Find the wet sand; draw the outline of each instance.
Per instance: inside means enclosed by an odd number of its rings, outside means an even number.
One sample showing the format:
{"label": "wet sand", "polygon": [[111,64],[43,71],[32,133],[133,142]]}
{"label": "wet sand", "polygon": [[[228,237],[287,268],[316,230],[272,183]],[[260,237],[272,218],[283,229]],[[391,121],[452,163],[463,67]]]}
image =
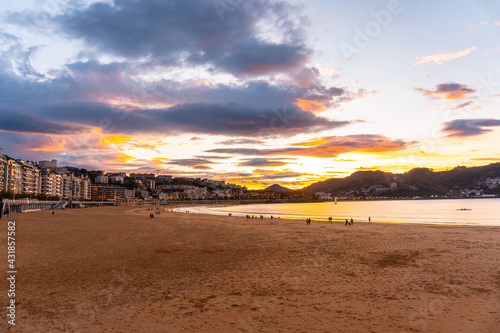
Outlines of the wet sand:
{"label": "wet sand", "polygon": [[500,227],[461,227],[356,223],[352,227],[340,223],[314,222],[308,226],[305,221],[258,219],[165,212],[151,220],[146,207],[101,207],[58,211],[52,216],[50,211],[16,214],[0,220],[2,228],[0,243],[3,273],[7,271],[6,254],[7,220],[15,220],[17,224],[17,325],[13,328],[8,325],[5,314],[7,281],[2,278],[2,319],[0,331],[27,332],[346,332],[498,332],[500,325]]}

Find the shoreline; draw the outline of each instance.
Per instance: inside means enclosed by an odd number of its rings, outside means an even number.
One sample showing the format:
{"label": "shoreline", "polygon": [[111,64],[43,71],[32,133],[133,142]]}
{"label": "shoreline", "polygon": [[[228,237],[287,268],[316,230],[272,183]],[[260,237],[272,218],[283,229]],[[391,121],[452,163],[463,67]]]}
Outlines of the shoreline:
{"label": "shoreline", "polygon": [[[108,207],[126,207],[130,208],[143,209],[147,207],[162,207],[166,209],[172,209],[175,213],[188,214],[178,210],[185,208],[190,208],[194,207],[201,208],[209,208],[231,206],[241,206],[254,205],[256,204],[241,203],[238,204],[234,203],[226,205],[216,204],[197,203],[193,202],[189,205],[179,202],[172,202],[165,205],[143,204],[132,206],[107,206]],[[357,224],[368,224],[409,225],[432,226],[468,227],[500,227],[500,225],[474,224],[442,222],[444,223],[420,222],[390,221],[378,221],[353,220]],[[259,215],[264,215],[263,220],[281,220],[302,222],[308,217],[304,216],[296,217],[284,214],[266,213],[253,213],[255,218],[250,220],[261,220]],[[327,217],[323,218],[314,217],[311,222],[318,222],[330,224],[344,224],[345,218],[334,218],[331,223]],[[227,217],[227,212],[213,213],[196,211],[187,213],[210,216],[216,216]],[[30,213],[45,211],[51,211],[54,209],[35,209],[31,210],[10,213],[10,216],[15,216],[15,214]],[[252,215],[252,213],[231,212],[231,217],[239,217],[243,218],[247,215]],[[99,207],[72,208],[68,208],[73,211],[80,210],[86,210],[92,208],[101,208],[106,206]],[[257,204],[293,204],[297,202],[277,203],[261,203]],[[9,215],[5,215],[3,219],[9,219]],[[55,211],[68,210],[67,208]],[[324,202],[311,202],[314,203],[325,203]],[[273,215],[273,219],[269,217]]]}
{"label": "shoreline", "polygon": [[[212,212],[205,210],[197,210],[192,212],[190,210],[188,214],[196,214],[212,216],[227,216],[230,212],[232,217],[237,217],[254,216],[255,218],[250,220],[261,220],[259,215],[262,215],[264,220],[287,220],[302,221],[309,217],[307,216],[298,216],[274,213],[262,213],[219,211]],[[372,224],[411,225],[445,226],[460,227],[500,227],[500,225],[478,224],[454,222],[416,222],[381,220],[372,221],[362,220],[354,220],[355,223]],[[345,218],[333,217],[332,222],[328,221],[328,217],[313,217],[312,222],[336,223],[342,224],[345,222]],[[226,205],[216,204],[201,204],[194,206],[198,209],[208,208],[242,206],[246,206],[249,204],[230,204]],[[180,211],[184,208],[193,208],[194,205],[189,206],[181,205],[174,208],[174,211],[178,213],[186,214],[186,212]],[[266,205],[272,203],[257,203],[260,205]],[[279,203],[282,204],[295,204],[293,203]],[[269,218],[273,215],[273,219]],[[319,203],[323,202],[314,202]]]}

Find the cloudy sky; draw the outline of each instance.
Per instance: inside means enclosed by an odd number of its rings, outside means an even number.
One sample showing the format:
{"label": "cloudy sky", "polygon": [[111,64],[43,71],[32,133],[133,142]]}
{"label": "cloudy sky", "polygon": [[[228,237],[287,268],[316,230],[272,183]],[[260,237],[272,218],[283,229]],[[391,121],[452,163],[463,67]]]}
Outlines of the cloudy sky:
{"label": "cloudy sky", "polygon": [[59,164],[109,171],[145,172],[225,179],[256,189],[276,182],[295,189],[323,179],[345,176],[355,171],[379,169],[394,172],[403,172],[415,167],[428,167],[439,170],[461,165],[483,165],[500,161],[500,5],[500,1],[489,0],[397,1],[353,1],[191,0],[37,1],[2,1],[0,15],[0,153],[27,160],[58,159]]}

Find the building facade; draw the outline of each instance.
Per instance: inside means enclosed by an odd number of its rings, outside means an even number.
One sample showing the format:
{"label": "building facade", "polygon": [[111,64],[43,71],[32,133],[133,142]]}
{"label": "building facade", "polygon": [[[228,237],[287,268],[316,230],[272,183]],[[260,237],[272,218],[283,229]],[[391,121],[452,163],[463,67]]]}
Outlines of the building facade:
{"label": "building facade", "polygon": [[41,192],[40,174],[40,170],[34,165],[21,160],[15,160],[19,165],[21,169],[21,193],[37,195]]}

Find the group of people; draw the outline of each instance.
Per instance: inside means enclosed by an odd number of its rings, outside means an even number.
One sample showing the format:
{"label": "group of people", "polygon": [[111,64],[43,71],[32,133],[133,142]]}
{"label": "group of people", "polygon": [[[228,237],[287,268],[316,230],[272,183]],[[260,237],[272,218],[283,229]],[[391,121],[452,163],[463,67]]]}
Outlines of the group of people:
{"label": "group of people", "polygon": [[[246,219],[254,219],[258,218],[262,219],[264,218],[263,215],[260,215],[260,217],[257,217],[253,215],[246,215]],[[231,216],[230,214],[229,216]]]}
{"label": "group of people", "polygon": [[[154,213],[150,213],[150,214],[149,218],[152,219],[156,216],[154,215],[160,215],[160,213],[161,213],[159,208],[156,208],[156,211]],[[148,209],[151,210],[153,210],[153,208]],[[165,209],[162,210],[165,211]]]}
{"label": "group of people", "polygon": [[[349,219],[345,219],[345,225],[353,225],[354,223],[353,217],[352,219],[351,217],[349,221]],[[308,226],[311,222],[311,219],[309,218],[306,219],[306,223]],[[329,222],[331,223],[333,220],[334,219],[330,216],[328,219]],[[371,217],[368,217],[368,222],[371,223]]]}
{"label": "group of people", "polygon": [[[261,215],[259,217],[252,215],[246,215],[246,217],[245,215],[246,219],[255,219],[257,218],[264,219],[264,217],[265,216]],[[273,217],[271,214],[270,219],[274,219],[274,215]],[[231,216],[230,213],[229,216]],[[279,218],[278,216],[277,218]]]}

